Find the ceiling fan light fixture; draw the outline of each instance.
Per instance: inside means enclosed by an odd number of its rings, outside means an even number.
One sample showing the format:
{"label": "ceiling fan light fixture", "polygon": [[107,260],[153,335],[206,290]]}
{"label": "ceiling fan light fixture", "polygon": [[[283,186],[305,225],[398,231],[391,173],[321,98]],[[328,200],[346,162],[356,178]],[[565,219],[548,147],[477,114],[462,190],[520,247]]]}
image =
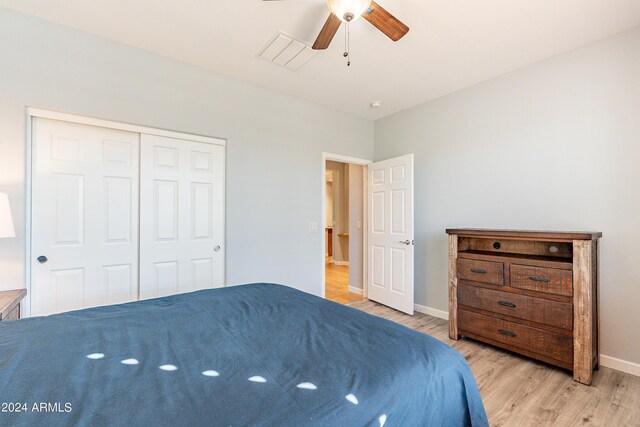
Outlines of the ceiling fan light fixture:
{"label": "ceiling fan light fixture", "polygon": [[327,0],[329,10],[337,17],[344,22],[351,22],[356,20],[371,7],[371,0]]}

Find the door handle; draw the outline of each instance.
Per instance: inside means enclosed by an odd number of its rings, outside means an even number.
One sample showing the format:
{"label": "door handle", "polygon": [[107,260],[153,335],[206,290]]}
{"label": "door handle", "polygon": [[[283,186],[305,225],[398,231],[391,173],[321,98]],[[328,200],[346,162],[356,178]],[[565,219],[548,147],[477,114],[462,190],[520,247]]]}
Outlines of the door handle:
{"label": "door handle", "polygon": [[219,252],[221,249],[222,248],[218,245],[217,244],[214,248],[214,252]]}
{"label": "door handle", "polygon": [[398,242],[401,244],[407,245],[411,245],[415,242],[412,240],[406,240]]}
{"label": "door handle", "polygon": [[530,280],[534,281],[547,283],[550,282],[550,279],[548,278],[537,276],[529,276]]}
{"label": "door handle", "polygon": [[47,263],[48,259],[46,256],[42,255],[37,258],[37,261],[41,264]]}
{"label": "door handle", "polygon": [[503,306],[512,308],[516,308],[516,304],[513,303],[509,301],[504,300],[500,300],[499,302],[498,300],[498,304]]}

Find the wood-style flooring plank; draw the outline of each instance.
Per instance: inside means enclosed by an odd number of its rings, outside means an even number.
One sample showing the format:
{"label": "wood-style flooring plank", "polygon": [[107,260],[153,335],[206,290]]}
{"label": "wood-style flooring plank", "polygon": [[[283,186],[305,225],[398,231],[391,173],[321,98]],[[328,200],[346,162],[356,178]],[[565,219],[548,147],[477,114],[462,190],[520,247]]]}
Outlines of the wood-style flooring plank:
{"label": "wood-style flooring plank", "polygon": [[349,266],[339,266],[332,263],[331,257],[328,257],[325,262],[325,298],[341,304],[347,304],[360,301],[364,299],[361,295],[349,292]]}

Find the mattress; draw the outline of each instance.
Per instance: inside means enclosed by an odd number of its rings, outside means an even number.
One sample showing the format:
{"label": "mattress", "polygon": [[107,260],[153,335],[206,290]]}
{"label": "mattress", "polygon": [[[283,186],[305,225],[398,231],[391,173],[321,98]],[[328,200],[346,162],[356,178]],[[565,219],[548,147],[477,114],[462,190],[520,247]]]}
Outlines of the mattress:
{"label": "mattress", "polygon": [[252,284],[208,290],[119,305],[100,307],[44,317],[0,322],[0,425],[72,425],[155,426],[160,425],[271,426],[488,426],[487,418],[474,377],[462,355],[437,339],[392,322],[277,284]]}

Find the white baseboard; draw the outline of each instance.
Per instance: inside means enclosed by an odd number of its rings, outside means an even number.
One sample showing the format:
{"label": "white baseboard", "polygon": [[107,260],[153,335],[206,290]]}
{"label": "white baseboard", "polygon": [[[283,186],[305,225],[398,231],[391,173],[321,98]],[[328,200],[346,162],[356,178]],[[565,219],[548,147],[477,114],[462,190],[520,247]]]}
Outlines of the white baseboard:
{"label": "white baseboard", "polygon": [[338,261],[334,260],[333,263],[334,265],[341,266],[349,266],[349,261]]}
{"label": "white baseboard", "polygon": [[439,318],[443,319],[448,320],[449,317],[448,312],[429,307],[417,304],[414,304],[414,311],[430,315]]}
{"label": "white baseboard", "polygon": [[640,364],[639,364],[600,354],[600,365],[606,367],[630,374],[636,376],[640,376]]}
{"label": "white baseboard", "polygon": [[355,287],[349,286],[348,287],[348,291],[355,294],[359,295],[363,295],[363,290],[364,289]]}

